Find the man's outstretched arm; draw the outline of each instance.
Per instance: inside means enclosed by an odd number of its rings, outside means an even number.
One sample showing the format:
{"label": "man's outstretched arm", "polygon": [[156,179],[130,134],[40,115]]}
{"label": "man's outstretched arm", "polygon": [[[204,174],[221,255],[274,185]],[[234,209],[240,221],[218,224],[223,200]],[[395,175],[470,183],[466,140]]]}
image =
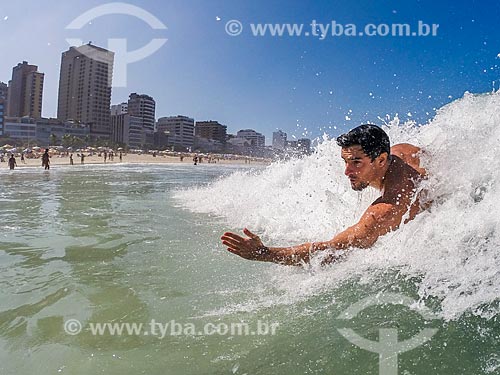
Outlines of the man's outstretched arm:
{"label": "man's outstretched arm", "polygon": [[[372,246],[380,236],[398,227],[406,210],[404,205],[399,206],[386,203],[378,203],[369,207],[362,216],[358,223],[339,233],[329,241],[306,243],[289,247],[268,247],[263,244],[259,237],[245,228],[243,231],[247,237],[243,237],[234,233],[227,232],[220,238],[229,251],[246,259],[273,262],[289,265],[299,265],[310,260],[311,255],[318,251],[330,249],[337,250],[343,250],[351,247],[368,248]],[[328,261],[334,261],[331,256]]]}

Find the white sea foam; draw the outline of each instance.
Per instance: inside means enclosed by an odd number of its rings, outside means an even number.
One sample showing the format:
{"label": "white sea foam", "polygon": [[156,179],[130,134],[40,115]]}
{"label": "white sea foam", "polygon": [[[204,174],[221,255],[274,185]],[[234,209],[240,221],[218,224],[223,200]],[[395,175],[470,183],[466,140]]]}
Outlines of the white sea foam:
{"label": "white sea foam", "polygon": [[[413,123],[400,124],[397,118],[385,125],[393,143],[408,142],[424,148],[422,161],[430,176],[426,184],[434,201],[432,209],[419,215],[414,221],[383,237],[369,250],[356,250],[343,262],[324,268],[314,265],[306,272],[288,267],[275,266],[268,282],[274,287],[263,290],[259,301],[248,302],[253,308],[278,303],[290,303],[339,285],[344,281],[352,279],[362,283],[370,282],[389,270],[397,270],[401,276],[418,279],[418,293],[422,299],[432,296],[441,300],[441,316],[445,319],[456,319],[466,312],[490,318],[499,313],[500,279],[500,195],[499,191],[500,177],[499,159],[500,153],[500,92],[479,95],[465,94],[463,98],[441,108],[430,123],[420,126]],[[215,214],[223,218],[229,227],[235,229],[247,227],[261,234],[267,244],[277,246],[330,238],[337,232],[356,222],[362,212],[377,195],[375,191],[353,192],[343,174],[343,163],[339,156],[340,148],[326,136],[315,154],[300,160],[274,164],[255,174],[238,172],[207,187],[194,191],[177,192],[176,197],[191,211]]]}

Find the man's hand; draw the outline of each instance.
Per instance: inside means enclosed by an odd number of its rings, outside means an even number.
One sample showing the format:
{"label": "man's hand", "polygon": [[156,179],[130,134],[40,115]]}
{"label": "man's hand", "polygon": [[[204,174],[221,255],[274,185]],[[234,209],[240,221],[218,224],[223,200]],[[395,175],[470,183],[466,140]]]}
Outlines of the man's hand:
{"label": "man's hand", "polygon": [[266,258],[269,254],[269,248],[264,246],[260,238],[245,228],[243,231],[248,238],[242,237],[234,233],[228,232],[224,233],[221,238],[223,245],[227,246],[227,250],[246,259],[253,260],[266,260]]}

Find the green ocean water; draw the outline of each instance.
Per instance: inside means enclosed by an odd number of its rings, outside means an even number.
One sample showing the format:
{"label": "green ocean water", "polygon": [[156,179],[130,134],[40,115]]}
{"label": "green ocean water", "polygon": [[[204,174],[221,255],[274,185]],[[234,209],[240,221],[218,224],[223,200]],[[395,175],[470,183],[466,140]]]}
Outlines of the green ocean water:
{"label": "green ocean water", "polygon": [[[332,374],[379,374],[381,368],[388,374],[500,374],[500,323],[497,315],[484,319],[468,313],[453,321],[423,317],[421,310],[409,308],[402,303],[383,303],[390,295],[415,299],[419,280],[404,278],[396,269],[387,269],[375,282],[365,283],[355,279],[341,280],[335,287],[301,293],[323,272],[245,261],[227,253],[220,244],[219,237],[228,227],[220,218],[185,210],[173,196],[174,191],[204,185],[244,167],[209,165],[151,165],[93,166],[58,167],[46,172],[36,169],[1,170],[0,176],[0,374]],[[388,329],[397,332],[397,342],[410,339],[426,328],[435,333],[414,349],[406,351],[403,345],[395,343],[394,355],[382,360],[377,352],[362,349],[339,333],[345,327],[375,344]],[[138,332],[93,333],[90,326],[98,323],[143,324]],[[367,302],[355,316],[345,320],[345,313],[360,301]],[[430,312],[439,310],[439,301],[431,298],[424,302]],[[221,332],[232,325],[249,328],[244,332]],[[75,335],[75,327],[67,324],[76,320],[81,323],[81,331]],[[163,324],[166,333],[161,336],[159,326],[150,323]],[[218,333],[203,331],[208,327],[221,329]],[[271,325],[277,328],[271,335]],[[395,361],[397,368],[389,367]]]}

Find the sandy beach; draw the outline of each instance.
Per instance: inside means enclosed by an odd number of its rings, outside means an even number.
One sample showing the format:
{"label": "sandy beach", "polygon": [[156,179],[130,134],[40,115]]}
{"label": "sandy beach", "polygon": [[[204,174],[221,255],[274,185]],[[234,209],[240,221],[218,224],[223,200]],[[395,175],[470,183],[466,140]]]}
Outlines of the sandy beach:
{"label": "sandy beach", "polygon": [[[104,163],[104,157],[97,154],[90,156],[85,156],[84,164],[118,164],[122,163],[145,164],[153,164],[174,163],[193,164],[193,160],[192,156],[185,156],[182,162],[179,156],[158,155],[154,157],[152,154],[129,154],[122,155],[122,162],[117,155],[111,161],[108,157]],[[246,159],[244,157],[236,158],[216,158],[212,157],[212,164],[214,160],[218,164],[235,164],[266,165],[271,163],[267,160],[250,158]],[[41,157],[37,158],[25,158],[24,163],[19,156],[16,156],[17,168],[30,167],[41,167]],[[70,161],[69,156],[56,155],[52,155],[50,159],[51,166],[64,165],[70,165]],[[73,156],[74,165],[81,165],[80,157],[75,153]],[[0,168],[8,169],[7,156],[4,162],[0,163]],[[208,158],[202,158],[201,164],[208,164]]]}

